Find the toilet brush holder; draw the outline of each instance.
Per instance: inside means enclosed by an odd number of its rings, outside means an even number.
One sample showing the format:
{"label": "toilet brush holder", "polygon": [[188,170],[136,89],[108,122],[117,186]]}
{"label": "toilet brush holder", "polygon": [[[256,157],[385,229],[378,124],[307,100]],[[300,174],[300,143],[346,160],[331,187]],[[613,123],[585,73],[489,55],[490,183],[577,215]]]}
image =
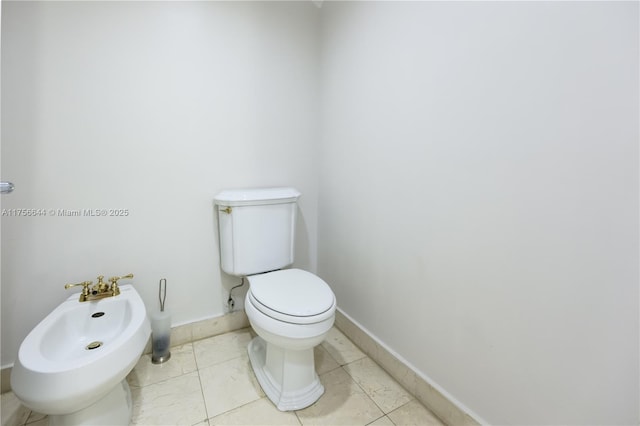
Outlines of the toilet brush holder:
{"label": "toilet brush holder", "polygon": [[159,282],[159,293],[160,311],[153,312],[150,316],[152,332],[152,363],[156,364],[160,364],[169,360],[171,355],[169,350],[170,346],[171,318],[169,312],[165,310],[165,305],[167,293],[167,280],[163,277]]}
{"label": "toilet brush holder", "polygon": [[150,316],[152,332],[152,363],[157,364],[163,363],[170,359],[171,354],[169,349],[170,349],[171,317],[168,311],[153,312]]}

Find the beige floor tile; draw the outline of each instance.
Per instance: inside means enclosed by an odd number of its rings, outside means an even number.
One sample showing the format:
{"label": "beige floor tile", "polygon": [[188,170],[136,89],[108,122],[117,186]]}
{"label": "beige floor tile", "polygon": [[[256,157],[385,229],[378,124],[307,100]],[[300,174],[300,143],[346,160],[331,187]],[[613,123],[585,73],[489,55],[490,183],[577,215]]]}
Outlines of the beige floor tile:
{"label": "beige floor tile", "polygon": [[197,341],[193,343],[197,365],[200,370],[247,354],[247,347],[251,339],[251,335],[248,328]]}
{"label": "beige floor tile", "polygon": [[329,332],[321,346],[329,352],[329,353],[340,365],[344,365],[367,356],[356,346],[341,332],[337,328],[333,327]]}
{"label": "beige floor tile", "polygon": [[31,410],[22,405],[13,392],[5,392],[0,397],[0,417],[2,426],[15,426],[24,425],[30,414]]}
{"label": "beige floor tile", "polygon": [[366,425],[380,417],[384,414],[353,380],[342,367],[321,375],[320,379],[325,387],[325,393],[318,401],[309,407],[295,412],[303,425]]}
{"label": "beige floor tile", "polygon": [[[325,388],[325,394],[313,405],[297,412],[280,412],[264,395],[251,368],[245,349],[253,336],[249,328],[216,336],[178,347],[172,348],[172,359],[165,364],[156,365],[151,364],[149,355],[143,357],[128,378],[132,388],[134,403],[133,425],[166,425],[175,424],[192,426],[226,425],[368,425],[377,426],[408,425],[442,425],[438,418],[412,397],[407,391],[361,351],[341,332],[334,327],[328,334],[327,339],[314,350],[316,369]],[[4,423],[21,407],[3,394],[2,407],[2,425],[23,425],[26,414],[33,426],[45,426],[47,419],[34,413],[29,417],[29,410],[23,407],[26,413],[19,414],[17,422]]]}
{"label": "beige floor tile", "polygon": [[289,425],[294,426],[299,426],[300,424],[294,412],[283,412],[278,410],[267,397],[262,398],[210,419],[210,425],[231,426],[251,426],[255,425],[270,426],[285,426]]}
{"label": "beige floor tile", "polygon": [[343,367],[349,374],[363,389],[366,394],[373,399],[376,404],[382,409],[384,413],[388,413],[405,404],[414,398],[390,376],[370,358],[366,357],[348,364]]}
{"label": "beige floor tile", "polygon": [[164,363],[160,364],[153,364],[151,361],[151,355],[143,355],[138,362],[127,378],[129,385],[133,387],[145,386],[196,371],[196,366],[192,344],[188,343],[181,346],[177,346],[170,349],[171,355],[170,359]]}
{"label": "beige floor tile", "polygon": [[316,373],[320,375],[340,367],[340,366],[328,352],[321,346],[323,345],[319,345],[314,348],[314,357]]}
{"label": "beige floor tile", "polygon": [[247,355],[217,364],[212,366],[199,370],[206,407],[209,418],[216,416],[239,407],[252,401],[262,398],[264,395],[251,368]]}
{"label": "beige floor tile", "polygon": [[193,425],[201,422],[207,418],[204,401],[202,395],[199,377],[197,372],[193,372],[184,375],[139,388],[132,388],[133,408],[132,425]]}
{"label": "beige floor tile", "polygon": [[442,426],[443,424],[437,417],[421,404],[418,401],[414,400],[388,414],[388,416],[395,425],[400,426]]}
{"label": "beige floor tile", "polygon": [[386,416],[384,416],[369,424],[368,426],[394,426],[393,422]]}

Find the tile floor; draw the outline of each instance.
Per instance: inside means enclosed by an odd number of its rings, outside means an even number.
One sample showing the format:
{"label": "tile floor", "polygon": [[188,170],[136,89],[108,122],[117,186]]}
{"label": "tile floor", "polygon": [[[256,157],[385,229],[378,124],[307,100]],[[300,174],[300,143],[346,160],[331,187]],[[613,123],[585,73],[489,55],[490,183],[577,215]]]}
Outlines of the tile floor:
{"label": "tile floor", "polygon": [[[131,388],[134,402],[132,425],[183,425],[187,426],[232,425],[443,425],[438,419],[408,393],[338,330],[334,326],[325,341],[315,349],[317,371],[325,388],[325,394],[314,405],[294,412],[279,412],[264,395],[251,369],[246,350],[247,344],[254,335],[248,328],[171,348],[172,358],[166,364],[154,365],[150,362],[150,355],[144,355],[127,379]],[[48,423],[46,417],[22,407],[13,394],[9,392],[2,395],[2,426],[44,426]]]}

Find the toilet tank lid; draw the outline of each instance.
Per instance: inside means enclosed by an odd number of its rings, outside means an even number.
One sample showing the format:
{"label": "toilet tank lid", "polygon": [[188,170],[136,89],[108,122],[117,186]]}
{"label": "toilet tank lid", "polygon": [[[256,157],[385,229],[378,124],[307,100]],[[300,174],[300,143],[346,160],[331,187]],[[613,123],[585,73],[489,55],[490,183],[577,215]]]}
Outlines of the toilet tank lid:
{"label": "toilet tank lid", "polygon": [[224,190],[217,194],[214,198],[216,204],[224,206],[239,206],[246,205],[269,204],[291,203],[296,201],[300,197],[301,193],[294,188],[286,187],[276,187],[274,188],[254,188],[244,189]]}

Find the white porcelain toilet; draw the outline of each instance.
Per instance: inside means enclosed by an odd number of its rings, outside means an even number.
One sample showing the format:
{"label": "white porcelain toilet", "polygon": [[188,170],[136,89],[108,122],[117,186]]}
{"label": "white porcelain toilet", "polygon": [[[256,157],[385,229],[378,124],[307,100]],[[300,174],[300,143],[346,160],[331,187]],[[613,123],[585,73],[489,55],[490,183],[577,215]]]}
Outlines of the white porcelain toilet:
{"label": "white porcelain toilet", "polygon": [[311,273],[298,269],[282,269],[292,265],[294,258],[294,243],[297,208],[296,202],[301,193],[292,188],[267,188],[263,189],[230,190],[222,191],[215,198],[218,210],[221,262],[223,271],[231,275],[247,277],[250,286],[245,299],[245,311],[257,336],[249,344],[248,351],[251,364],[262,389],[279,410],[285,411],[301,409],[314,403],[325,392],[314,367],[314,347],[322,342],[334,323],[336,304],[335,296],[330,288],[323,280]]}

